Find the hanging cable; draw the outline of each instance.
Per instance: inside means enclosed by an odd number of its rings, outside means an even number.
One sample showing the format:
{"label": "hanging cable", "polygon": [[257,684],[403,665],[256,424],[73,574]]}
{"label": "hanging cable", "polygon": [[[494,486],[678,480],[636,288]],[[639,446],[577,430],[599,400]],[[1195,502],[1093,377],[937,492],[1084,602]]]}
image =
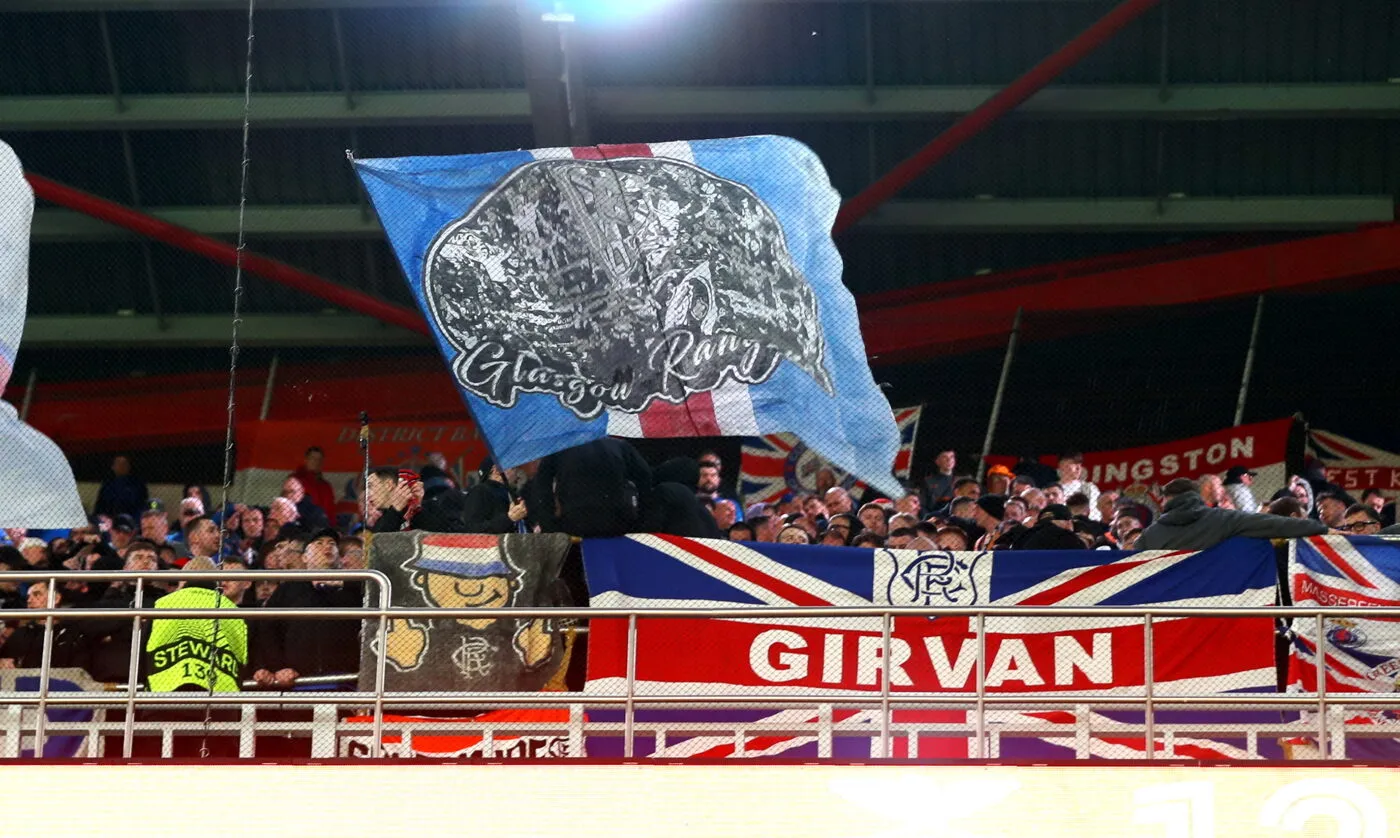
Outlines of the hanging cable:
{"label": "hanging cable", "polygon": [[[216,558],[220,564],[225,548],[228,496],[232,481],[237,399],[236,381],[240,348],[238,340],[241,323],[241,304],[243,292],[243,261],[246,248],[246,229],[245,220],[250,162],[250,134],[253,67],[255,0],[248,0],[240,178],[235,267],[233,291],[226,430],[224,453],[223,478],[220,497],[219,547]],[[223,600],[222,592],[216,582],[214,604],[216,612],[213,622],[208,673],[208,692],[212,700],[217,678],[220,621],[217,612]],[[208,738],[212,720],[212,701],[206,703],[200,750],[201,759],[209,757]]]}

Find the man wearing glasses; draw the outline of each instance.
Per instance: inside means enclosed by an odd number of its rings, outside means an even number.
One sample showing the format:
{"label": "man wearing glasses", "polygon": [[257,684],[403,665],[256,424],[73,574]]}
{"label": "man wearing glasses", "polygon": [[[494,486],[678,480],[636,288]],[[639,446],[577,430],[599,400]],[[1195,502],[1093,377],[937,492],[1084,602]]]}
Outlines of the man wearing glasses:
{"label": "man wearing glasses", "polygon": [[1349,534],[1356,535],[1374,535],[1381,532],[1381,523],[1378,515],[1372,507],[1360,504],[1356,504],[1348,508],[1345,513],[1344,524],[1338,528]]}

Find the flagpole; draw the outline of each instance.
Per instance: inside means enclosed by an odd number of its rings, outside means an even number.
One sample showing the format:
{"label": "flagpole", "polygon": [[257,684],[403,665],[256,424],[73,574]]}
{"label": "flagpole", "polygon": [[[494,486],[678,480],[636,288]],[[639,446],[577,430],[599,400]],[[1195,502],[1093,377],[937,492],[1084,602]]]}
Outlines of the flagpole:
{"label": "flagpole", "polygon": [[260,421],[267,421],[269,414],[276,382],[280,355],[275,352],[270,363],[265,385],[265,389],[259,417]]}
{"label": "flagpole", "polygon": [[978,480],[981,481],[985,475],[986,461],[992,446],[1012,362],[1017,347],[1023,311],[1019,306],[1015,313],[1004,358],[980,457],[977,473]]}
{"label": "flagpole", "polygon": [[1242,422],[1257,349],[1258,339],[1264,304],[1264,295],[1260,294],[1257,299],[1250,337],[1246,355],[1234,418],[1234,426],[1239,427]]}
{"label": "flagpole", "polygon": [[362,476],[361,487],[362,491],[361,514],[361,519],[367,534],[369,530],[368,518],[370,499],[369,485],[370,465],[370,455],[369,451],[370,433],[368,415],[366,411],[360,411],[360,420],[359,445],[362,455]]}

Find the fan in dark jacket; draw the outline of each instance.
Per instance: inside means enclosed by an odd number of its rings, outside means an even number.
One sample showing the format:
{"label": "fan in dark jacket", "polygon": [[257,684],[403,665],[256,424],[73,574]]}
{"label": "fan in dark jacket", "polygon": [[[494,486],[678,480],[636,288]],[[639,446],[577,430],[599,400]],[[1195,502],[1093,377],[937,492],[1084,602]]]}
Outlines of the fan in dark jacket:
{"label": "fan in dark jacket", "polygon": [[1144,530],[1135,547],[1140,550],[1185,549],[1206,549],[1238,536],[1267,539],[1304,537],[1325,534],[1329,531],[1327,526],[1310,519],[1297,519],[1259,513],[1251,513],[1208,507],[1200,497],[1198,485],[1192,480],[1178,479],[1168,484],[1163,491],[1167,501],[1162,515],[1150,526]]}
{"label": "fan in dark jacket", "polygon": [[[250,668],[255,670],[254,679],[264,686],[290,687],[297,679],[317,675],[354,673],[358,671],[360,654],[359,621],[298,619],[294,620],[262,620],[258,631],[252,634],[254,646],[250,651]],[[296,581],[281,583],[263,606],[269,608],[360,608],[363,604],[363,587],[357,583],[332,584]]]}
{"label": "fan in dark jacket", "polygon": [[582,537],[614,537],[637,531],[640,523],[640,497],[653,483],[651,470],[638,452],[629,444],[619,439],[603,438],[553,454],[543,459],[531,484],[528,501],[532,516],[546,531],[565,532]]}
{"label": "fan in dark jacket", "polygon": [[507,476],[497,466],[493,458],[487,457],[482,462],[479,469],[481,482],[466,493],[461,514],[464,531],[474,533],[510,533],[524,531],[524,521],[529,508],[524,501],[513,498],[507,483]]}
{"label": "fan in dark jacket", "polygon": [[694,489],[699,479],[699,462],[687,457],[677,457],[662,463],[653,472],[654,486],[641,498],[641,518],[638,528],[642,532],[667,534],[685,537],[720,539],[724,538],[713,516],[702,504]]}
{"label": "fan in dark jacket", "polygon": [[119,455],[113,459],[111,474],[100,486],[94,509],[94,514],[103,514],[114,517],[122,513],[138,519],[145,508],[148,497],[147,486],[140,478],[132,474],[130,462],[127,457]]}
{"label": "fan in dark jacket", "polygon": [[1085,544],[1074,531],[1074,517],[1067,506],[1060,504],[1052,504],[1042,510],[1035,526],[1025,532],[1014,545],[1017,550],[1080,550],[1087,549]]}
{"label": "fan in dark jacket", "polygon": [[[27,669],[40,668],[43,660],[44,639],[46,628],[44,620],[28,620],[18,624],[0,647],[0,660],[6,668]],[[50,665],[55,668],[70,667],[88,668],[87,646],[78,628],[78,621],[66,621],[59,619],[53,623],[53,638],[50,650]],[[28,587],[27,598],[27,609],[45,609],[48,604],[48,583],[35,581]],[[55,590],[54,598],[55,608],[67,607],[62,588]]]}

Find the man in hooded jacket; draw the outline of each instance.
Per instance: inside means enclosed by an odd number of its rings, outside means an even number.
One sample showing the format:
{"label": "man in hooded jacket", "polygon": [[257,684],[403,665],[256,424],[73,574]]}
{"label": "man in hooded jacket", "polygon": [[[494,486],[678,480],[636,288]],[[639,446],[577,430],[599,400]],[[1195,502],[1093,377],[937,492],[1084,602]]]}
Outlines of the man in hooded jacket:
{"label": "man in hooded jacket", "polygon": [[1144,530],[1136,545],[1138,550],[1187,549],[1207,549],[1236,536],[1271,539],[1304,537],[1325,534],[1330,530],[1324,525],[1312,519],[1296,519],[1258,513],[1251,513],[1208,507],[1200,497],[1198,485],[1192,480],[1176,479],[1162,489],[1167,500],[1163,514],[1151,525]]}

